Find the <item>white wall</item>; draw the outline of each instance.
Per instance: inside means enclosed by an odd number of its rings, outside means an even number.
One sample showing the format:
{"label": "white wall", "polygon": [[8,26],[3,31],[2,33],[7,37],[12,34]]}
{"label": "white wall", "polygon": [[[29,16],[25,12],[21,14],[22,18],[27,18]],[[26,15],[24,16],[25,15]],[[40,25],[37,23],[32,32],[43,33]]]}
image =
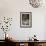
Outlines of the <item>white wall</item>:
{"label": "white wall", "polygon": [[[44,40],[45,39],[45,34],[46,34],[45,31],[46,29],[45,28],[46,26],[45,26],[45,22],[46,20],[45,21],[46,9],[45,8],[32,8],[31,5],[29,4],[29,0],[0,0],[0,17],[6,16],[6,17],[12,17],[13,19],[12,25],[10,31],[8,31],[13,37],[16,38],[17,40],[27,40],[29,37],[32,37],[35,34],[37,35],[37,37],[39,40]],[[20,12],[32,12],[32,28],[20,28]],[[0,39],[2,39],[2,36],[0,36]],[[0,33],[1,34],[2,31]],[[45,33],[45,34],[44,33]]]}

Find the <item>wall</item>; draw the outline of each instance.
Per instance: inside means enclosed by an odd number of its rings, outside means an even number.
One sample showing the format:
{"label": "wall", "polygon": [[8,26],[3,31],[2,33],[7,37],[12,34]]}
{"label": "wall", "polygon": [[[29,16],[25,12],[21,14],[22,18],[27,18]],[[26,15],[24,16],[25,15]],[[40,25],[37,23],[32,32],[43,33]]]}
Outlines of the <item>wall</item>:
{"label": "wall", "polygon": [[[5,16],[8,17],[12,17],[13,18],[12,22],[13,20],[12,25],[10,31],[7,32],[11,34],[9,35],[11,35],[15,38],[14,39],[16,38],[18,40],[28,40],[30,38],[28,37],[32,37],[35,33],[36,34],[38,39],[40,40],[44,40],[45,38],[45,33],[46,35],[45,30],[46,30],[45,27],[45,23],[46,19],[45,21],[46,9],[44,8],[32,8],[30,4],[29,5],[29,0],[0,0],[0,18]],[[20,12],[32,12],[32,28],[20,28]],[[0,36],[0,40],[1,39],[4,37]],[[0,35],[2,35],[1,32],[2,34],[2,30],[0,33]],[[3,33],[3,34],[4,34],[5,33]]]}

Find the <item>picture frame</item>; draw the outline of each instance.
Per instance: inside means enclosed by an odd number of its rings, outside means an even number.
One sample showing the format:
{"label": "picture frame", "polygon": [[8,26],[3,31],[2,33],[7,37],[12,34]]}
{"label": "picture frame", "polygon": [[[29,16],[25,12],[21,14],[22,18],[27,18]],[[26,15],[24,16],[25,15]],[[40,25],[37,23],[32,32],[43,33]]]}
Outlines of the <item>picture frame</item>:
{"label": "picture frame", "polygon": [[23,28],[31,28],[32,26],[32,12],[20,12],[20,27]]}

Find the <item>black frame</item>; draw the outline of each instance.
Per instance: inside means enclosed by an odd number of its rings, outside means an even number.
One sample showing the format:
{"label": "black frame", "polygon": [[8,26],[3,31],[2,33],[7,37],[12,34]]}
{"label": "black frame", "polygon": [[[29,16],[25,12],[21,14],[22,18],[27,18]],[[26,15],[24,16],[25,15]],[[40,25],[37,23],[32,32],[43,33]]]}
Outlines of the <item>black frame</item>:
{"label": "black frame", "polygon": [[[31,28],[32,27],[32,12],[20,12],[20,26],[21,28]],[[26,20],[26,21],[25,20]],[[25,21],[25,22],[24,22]]]}

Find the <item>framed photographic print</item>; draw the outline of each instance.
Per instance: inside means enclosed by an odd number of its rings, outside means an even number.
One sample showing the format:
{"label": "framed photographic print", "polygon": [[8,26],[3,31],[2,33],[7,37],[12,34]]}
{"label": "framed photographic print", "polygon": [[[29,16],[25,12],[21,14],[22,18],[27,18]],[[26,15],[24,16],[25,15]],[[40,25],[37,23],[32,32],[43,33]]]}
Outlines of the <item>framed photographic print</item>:
{"label": "framed photographic print", "polygon": [[20,27],[27,28],[31,28],[32,26],[32,12],[20,12]]}

